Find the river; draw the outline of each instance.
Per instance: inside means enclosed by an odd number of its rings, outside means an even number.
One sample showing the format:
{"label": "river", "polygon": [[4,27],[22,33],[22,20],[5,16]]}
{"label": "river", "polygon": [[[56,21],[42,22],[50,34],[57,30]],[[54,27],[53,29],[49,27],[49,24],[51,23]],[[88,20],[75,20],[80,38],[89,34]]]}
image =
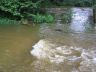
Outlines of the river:
{"label": "river", "polygon": [[[72,14],[70,23],[66,24],[60,20],[58,20],[54,23],[52,24],[48,24],[44,23],[40,25],[34,25],[36,26],[28,25],[0,25],[0,72],[96,72],[96,26],[93,24],[92,19],[92,14],[93,16],[92,9],[90,8],[71,8],[71,10]],[[59,19],[58,17],[57,19]]]}

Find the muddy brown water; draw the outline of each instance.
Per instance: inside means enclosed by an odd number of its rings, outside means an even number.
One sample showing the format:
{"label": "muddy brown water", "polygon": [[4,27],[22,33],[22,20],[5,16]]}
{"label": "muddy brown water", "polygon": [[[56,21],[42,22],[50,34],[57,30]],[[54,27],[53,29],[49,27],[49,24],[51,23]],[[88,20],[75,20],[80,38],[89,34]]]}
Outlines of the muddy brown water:
{"label": "muddy brown water", "polygon": [[34,59],[30,54],[30,50],[31,50],[33,44],[39,40],[38,32],[39,28],[39,26],[33,26],[35,27],[30,26],[18,25],[0,25],[0,72],[30,72],[31,67],[32,69],[31,64]]}
{"label": "muddy brown water", "polygon": [[[95,25],[90,22],[89,17],[92,13],[92,9],[88,8],[73,8],[72,11],[73,14],[71,23],[70,24],[66,24],[62,23],[59,19],[56,23],[52,24],[49,24],[49,25],[45,23],[44,24],[32,26],[33,25],[0,25],[0,72],[96,72],[96,68],[95,70],[96,64],[96,29]],[[39,42],[40,44],[40,39],[42,43],[43,42],[45,41],[45,45],[44,49],[48,49],[47,53],[48,53],[47,57],[43,59],[42,56],[43,56],[43,52],[47,52],[42,50],[40,55],[41,59],[38,59],[38,55],[31,54],[31,53],[29,52],[33,50],[32,46],[33,46]],[[59,54],[63,56],[56,55],[59,53],[55,53],[54,52],[56,51],[56,47],[58,47],[60,48],[58,51],[61,49],[61,50]],[[61,52],[63,51],[61,48],[65,49],[64,53],[69,52],[69,54],[72,48],[72,52],[71,56],[70,54],[67,55]],[[62,58],[65,58],[64,62],[58,63],[60,61],[57,59],[61,59],[62,61]],[[54,46],[54,48],[50,50],[51,46],[51,42]],[[74,60],[76,57],[79,61],[76,60],[76,63]],[[55,55],[53,57],[53,54],[51,57],[51,52]],[[53,62],[49,62],[53,59],[54,59]],[[47,58],[50,56],[51,58]],[[38,44],[37,47],[39,48]],[[38,50],[35,51],[39,52]],[[80,51],[78,50],[79,48],[80,50]],[[54,51],[53,53],[52,50]],[[41,43],[40,45],[42,45]]]}

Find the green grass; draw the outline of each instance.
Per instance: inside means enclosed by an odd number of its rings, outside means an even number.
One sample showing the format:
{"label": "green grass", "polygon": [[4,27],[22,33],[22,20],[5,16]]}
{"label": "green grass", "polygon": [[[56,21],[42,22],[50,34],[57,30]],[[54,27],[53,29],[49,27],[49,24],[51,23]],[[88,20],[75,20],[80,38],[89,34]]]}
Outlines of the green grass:
{"label": "green grass", "polygon": [[[48,14],[43,15],[39,14],[35,14],[37,15],[32,15],[32,22],[35,23],[40,23],[38,24],[43,23],[52,23],[54,21],[54,17],[52,15]],[[23,24],[21,23],[22,21],[11,20],[7,18],[0,18],[0,25],[10,25],[19,24]],[[26,18],[26,20],[27,20],[27,19]]]}
{"label": "green grass", "polygon": [[36,23],[50,23],[54,22],[54,17],[52,15],[48,14],[44,15],[38,14],[34,15],[33,16],[33,22]]}
{"label": "green grass", "polygon": [[19,24],[19,21],[7,19],[8,18],[0,18],[0,25],[6,25],[13,24],[11,25],[15,24]]}

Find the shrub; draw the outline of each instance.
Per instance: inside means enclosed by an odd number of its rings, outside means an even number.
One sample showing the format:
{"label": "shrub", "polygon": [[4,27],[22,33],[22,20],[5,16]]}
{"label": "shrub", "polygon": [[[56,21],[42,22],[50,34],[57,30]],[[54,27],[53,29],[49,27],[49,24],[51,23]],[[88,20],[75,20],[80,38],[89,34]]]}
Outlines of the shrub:
{"label": "shrub", "polygon": [[27,15],[31,13],[32,14],[33,14],[40,8],[40,4],[42,1],[43,0],[38,0],[34,3],[35,0],[26,0],[28,1],[24,0],[0,0],[0,10],[11,14],[14,16],[20,16],[22,18],[27,18]]}
{"label": "shrub", "polygon": [[3,24],[7,25],[12,24],[12,25],[15,24],[19,24],[21,22],[13,20],[12,20],[5,18],[0,18],[0,25],[4,25]]}
{"label": "shrub", "polygon": [[43,15],[37,13],[37,14],[32,16],[33,20],[33,22],[37,23],[41,23],[46,22],[46,23],[53,22],[54,21],[54,17],[53,16],[49,14]]}

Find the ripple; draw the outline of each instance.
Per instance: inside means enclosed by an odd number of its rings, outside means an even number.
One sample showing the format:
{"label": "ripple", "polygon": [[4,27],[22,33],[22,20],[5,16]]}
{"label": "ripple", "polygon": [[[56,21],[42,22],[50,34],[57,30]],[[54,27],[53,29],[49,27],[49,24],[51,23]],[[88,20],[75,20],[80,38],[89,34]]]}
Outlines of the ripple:
{"label": "ripple", "polygon": [[[96,50],[92,49],[93,48],[87,49],[82,48],[80,47],[68,46],[64,45],[66,46],[59,46],[58,44],[52,43],[52,42],[45,39],[42,39],[33,46],[32,46],[33,48],[31,52],[31,54],[37,58],[37,60],[43,60],[47,61],[51,63],[61,65],[59,64],[66,63],[68,65],[72,66],[72,67],[77,69],[75,70],[79,70],[77,71],[72,70],[74,71],[72,72],[79,72],[79,71],[84,72],[96,72],[96,68],[95,70],[96,64]],[[77,65],[77,68],[76,67]]]}

